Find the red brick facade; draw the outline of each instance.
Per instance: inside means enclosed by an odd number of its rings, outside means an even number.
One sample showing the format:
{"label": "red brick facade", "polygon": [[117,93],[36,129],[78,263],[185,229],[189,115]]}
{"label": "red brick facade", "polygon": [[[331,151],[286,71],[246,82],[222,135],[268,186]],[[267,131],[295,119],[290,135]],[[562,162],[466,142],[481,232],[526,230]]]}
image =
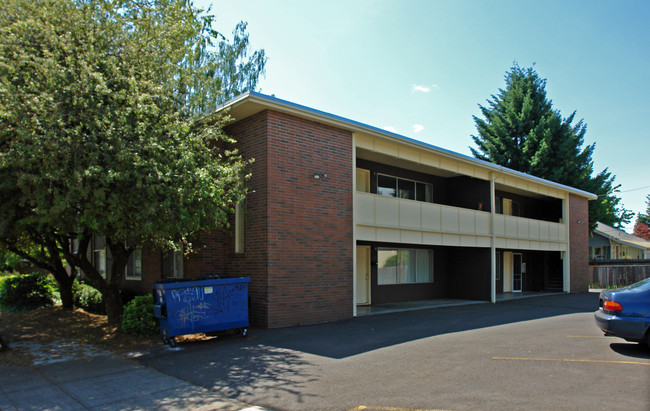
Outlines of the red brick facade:
{"label": "red brick facade", "polygon": [[575,293],[588,292],[589,286],[589,272],[588,268],[589,250],[589,228],[588,199],[571,194],[569,196],[569,225],[570,273],[570,292]]}
{"label": "red brick facade", "polygon": [[[251,167],[250,191],[246,198],[245,253],[235,254],[234,219],[230,231],[206,233],[196,246],[199,252],[184,262],[184,277],[193,277],[221,274],[250,277],[249,292],[251,299],[250,317],[253,324],[266,327],[275,327],[340,320],[352,317],[353,245],[352,201],[352,136],[349,132],[274,111],[264,111],[228,127],[225,132],[237,141],[236,145],[245,158],[255,160]],[[326,177],[314,178],[314,173],[326,174]]]}

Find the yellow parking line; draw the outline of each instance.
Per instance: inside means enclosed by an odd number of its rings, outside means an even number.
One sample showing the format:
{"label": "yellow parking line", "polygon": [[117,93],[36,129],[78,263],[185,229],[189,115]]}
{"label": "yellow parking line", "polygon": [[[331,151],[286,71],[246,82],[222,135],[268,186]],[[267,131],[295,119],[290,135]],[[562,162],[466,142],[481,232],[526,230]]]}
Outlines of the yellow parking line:
{"label": "yellow parking line", "polygon": [[597,339],[615,339],[620,337],[610,336],[572,336],[570,335],[566,337],[569,338],[578,338]]}
{"label": "yellow parking line", "polygon": [[398,407],[364,406],[362,405],[350,410],[351,411],[444,411],[446,410],[434,409],[420,409],[406,408]]}
{"label": "yellow parking line", "polygon": [[623,364],[642,365],[650,366],[650,362],[624,361],[600,360],[576,359],[566,359],[544,358],[536,358],[514,357],[492,357],[493,360],[509,360],[532,361],[544,361],[567,362],[573,362],[596,363]]}

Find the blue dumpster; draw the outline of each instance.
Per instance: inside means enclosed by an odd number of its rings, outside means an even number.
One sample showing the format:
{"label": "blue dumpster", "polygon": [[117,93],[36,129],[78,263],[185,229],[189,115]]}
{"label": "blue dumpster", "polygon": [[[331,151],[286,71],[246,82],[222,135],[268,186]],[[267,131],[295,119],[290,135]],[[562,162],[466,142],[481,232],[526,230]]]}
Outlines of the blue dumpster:
{"label": "blue dumpster", "polygon": [[163,341],[173,347],[176,345],[174,337],[187,334],[202,333],[234,329],[238,329],[242,335],[246,335],[248,324],[248,289],[249,278],[243,277],[205,277],[197,279],[185,279],[157,281],[153,284],[154,302],[154,315],[159,321]]}

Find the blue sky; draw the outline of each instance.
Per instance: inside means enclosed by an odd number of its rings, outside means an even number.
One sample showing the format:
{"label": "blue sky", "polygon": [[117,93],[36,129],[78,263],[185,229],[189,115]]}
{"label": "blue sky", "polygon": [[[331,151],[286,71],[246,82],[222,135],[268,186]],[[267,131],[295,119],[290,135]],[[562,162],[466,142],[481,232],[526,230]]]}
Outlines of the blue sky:
{"label": "blue sky", "polygon": [[[247,21],[252,49],[264,48],[269,58],[265,76],[259,83],[260,92],[394,132],[467,155],[476,130],[472,115],[480,115],[478,104],[483,104],[504,85],[504,75],[516,61],[522,68],[533,65],[538,74],[547,80],[547,95],[565,118],[573,112],[588,125],[585,144],[597,143],[593,158],[597,172],[607,167],[616,177],[624,208],[644,213],[650,188],[650,23],[650,1],[550,1],[374,0],[320,1],[274,0],[195,0],[195,5],[204,9],[211,4],[216,20],[215,28],[228,36],[238,21]],[[633,222],[626,227],[631,232]]]}

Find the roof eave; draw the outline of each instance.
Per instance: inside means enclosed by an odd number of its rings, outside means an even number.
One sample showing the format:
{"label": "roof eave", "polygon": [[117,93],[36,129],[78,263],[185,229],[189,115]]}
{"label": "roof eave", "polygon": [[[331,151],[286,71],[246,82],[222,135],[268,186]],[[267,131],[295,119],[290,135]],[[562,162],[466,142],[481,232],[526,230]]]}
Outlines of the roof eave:
{"label": "roof eave", "polygon": [[[217,112],[226,111],[232,111],[245,104],[258,104],[267,109],[274,109],[301,117],[342,128],[355,132],[360,132],[393,140],[402,143],[410,144],[422,149],[430,150],[447,157],[458,161],[487,168],[492,171],[510,175],[514,177],[559,189],[594,201],[598,196],[589,192],[547,180],[462,154],[385,130],[336,115],[256,92],[249,91],[242,94],[225,103],[216,110]],[[241,119],[234,118],[233,117],[233,122]]]}

